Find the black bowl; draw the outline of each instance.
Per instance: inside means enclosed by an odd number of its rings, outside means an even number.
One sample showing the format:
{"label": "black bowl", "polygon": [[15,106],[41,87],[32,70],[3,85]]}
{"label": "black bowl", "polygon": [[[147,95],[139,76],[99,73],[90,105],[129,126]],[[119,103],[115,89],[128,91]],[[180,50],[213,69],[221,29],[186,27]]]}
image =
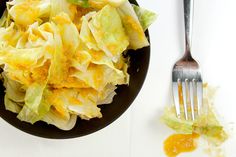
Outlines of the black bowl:
{"label": "black bowl", "polygon": [[[117,94],[114,98],[112,104],[106,105],[101,105],[101,111],[103,115],[103,118],[99,119],[98,118],[87,121],[78,119],[76,126],[72,130],[68,131],[63,131],[51,125],[49,125],[43,122],[38,122],[33,125],[25,122],[22,122],[16,118],[16,114],[5,110],[4,103],[4,87],[0,83],[0,117],[6,121],[13,126],[23,131],[33,135],[46,138],[59,139],[73,138],[82,136],[90,134],[99,130],[107,126],[114,121],[125,112],[132,103],[138,94],[142,86],[146,76],[149,64],[150,52],[150,47],[145,47],[145,48],[135,51],[132,50],[128,52],[131,61],[129,70],[130,78],[130,82],[129,86],[120,86],[116,89]],[[5,4],[6,0],[0,3],[0,16],[5,8]],[[138,3],[134,0],[130,0],[131,3],[136,4]],[[145,33],[149,38],[148,32]]]}

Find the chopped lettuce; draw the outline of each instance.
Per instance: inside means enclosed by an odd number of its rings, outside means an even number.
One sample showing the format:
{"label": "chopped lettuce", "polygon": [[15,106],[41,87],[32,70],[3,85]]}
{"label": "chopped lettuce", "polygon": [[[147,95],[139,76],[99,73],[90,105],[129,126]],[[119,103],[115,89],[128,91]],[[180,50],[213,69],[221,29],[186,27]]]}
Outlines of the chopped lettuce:
{"label": "chopped lettuce", "polygon": [[101,9],[105,6],[108,5],[110,5],[114,7],[118,7],[123,4],[126,0],[89,0],[89,4],[92,8]]}
{"label": "chopped lettuce", "polygon": [[0,28],[0,43],[6,46],[16,46],[18,41],[22,35],[22,32],[18,30],[15,29],[15,27],[14,23],[10,23],[12,24],[8,27],[7,28],[3,27]]}
{"label": "chopped lettuce", "polygon": [[9,99],[7,95],[5,95],[4,100],[4,102],[6,110],[10,111],[14,113],[19,113],[21,111],[22,107],[15,102],[10,99]]}
{"label": "chopped lettuce", "polygon": [[42,121],[47,122],[45,123],[51,124],[61,129],[62,130],[68,131],[69,130],[73,129],[74,125],[75,126],[77,119],[77,115],[73,114],[71,114],[69,120],[66,120],[59,117],[58,116],[55,112],[51,111],[49,112],[43,117]]}
{"label": "chopped lettuce", "polygon": [[164,116],[163,114],[161,121],[162,119],[162,122],[166,124],[166,125],[174,130],[178,133],[191,134],[193,133],[193,122],[191,121],[189,121],[182,119],[177,118],[175,113],[175,109],[173,108],[166,108],[164,112]]}
{"label": "chopped lettuce", "polygon": [[75,25],[71,20],[68,15],[64,13],[61,13],[59,14],[53,18],[53,20],[57,26],[59,30],[58,31],[60,32],[61,38],[63,44],[64,52],[65,50],[68,55],[73,55],[73,54],[76,50],[79,44],[79,33]]}
{"label": "chopped lettuce", "polygon": [[91,57],[89,53],[86,51],[77,51],[74,59],[72,59],[72,67],[73,67],[83,72],[86,72],[89,65],[91,61]]}
{"label": "chopped lettuce", "polygon": [[97,9],[101,9],[105,6],[109,4],[110,5],[114,7],[118,7],[126,1],[127,0],[66,0],[69,2],[73,4],[79,5],[80,6],[84,8],[89,8],[89,7]]}
{"label": "chopped lettuce", "polygon": [[28,68],[30,66],[36,66],[37,64],[37,60],[41,58],[43,56],[42,51],[44,51],[44,48],[38,47],[40,48],[21,49],[18,49],[10,46],[9,47],[3,48],[0,51],[0,62],[3,62],[9,66],[7,67],[14,67],[20,69]]}
{"label": "chopped lettuce", "polygon": [[137,15],[141,25],[142,25],[144,31],[146,31],[149,26],[156,20],[156,15],[155,13],[148,10],[142,8],[136,5],[133,5],[134,11],[135,11]]}
{"label": "chopped lettuce", "polygon": [[69,15],[70,19],[73,20],[75,18],[77,10],[76,9],[76,5],[70,3],[66,0],[50,0],[51,9],[50,16],[51,19],[61,13],[67,13],[65,14]]}
{"label": "chopped lettuce", "polygon": [[[89,26],[89,22],[88,22],[91,18],[87,16],[83,16],[85,17],[82,17],[82,24],[80,32],[80,38],[86,45],[89,49],[93,49],[97,51],[99,51],[100,50],[97,45],[97,43],[94,38],[93,35],[90,30]],[[88,15],[90,16],[94,16],[96,13],[97,12],[92,12]]]}
{"label": "chopped lettuce", "polygon": [[39,108],[42,98],[45,87],[45,85],[43,84],[38,83],[34,83],[32,84],[27,88],[25,98],[25,105],[34,112],[38,114],[39,114]]}
{"label": "chopped lettuce", "polygon": [[127,0],[126,2],[117,8],[117,9],[122,20],[123,25],[127,34],[129,38],[129,44],[130,42],[129,48],[134,50],[148,46],[149,46],[149,43],[146,37],[142,27],[136,14],[130,2]]}
{"label": "chopped lettuce", "polygon": [[89,6],[88,0],[66,0],[69,2],[80,6],[86,8],[90,7]]}
{"label": "chopped lettuce", "polygon": [[51,65],[49,71],[49,81],[48,79],[49,84],[60,84],[65,78],[66,80],[67,73],[66,64],[67,60],[65,54],[63,50],[63,47],[62,38],[60,34],[59,29],[56,25],[53,25],[54,33],[54,47],[53,56],[51,60]]}
{"label": "chopped lettuce", "polygon": [[10,19],[8,13],[7,9],[6,9],[3,14],[1,18],[0,19],[0,27],[7,27]]}
{"label": "chopped lettuce", "polygon": [[50,0],[46,0],[38,1],[40,0],[32,1],[26,0],[24,1],[14,0],[8,3],[8,4],[12,5],[9,11],[9,13],[12,18],[15,22],[16,23],[20,25],[25,26],[32,24],[37,21],[39,21],[39,19],[46,16],[47,17],[50,13],[51,4],[50,6]]}
{"label": "chopped lettuce", "polygon": [[101,91],[106,85],[111,83],[115,85],[124,84],[125,84],[125,76],[123,72],[118,70],[116,71],[104,65],[97,65],[93,64],[89,66],[86,73],[85,73],[78,71],[71,75],[83,81],[90,86],[95,89],[99,91]]}
{"label": "chopped lettuce", "polygon": [[38,109],[39,113],[37,113],[30,108],[25,105],[23,107],[17,116],[17,117],[19,120],[27,122],[33,124],[38,121],[42,120],[45,115],[47,114],[50,108],[50,105],[44,102],[44,100],[39,104]]}
{"label": "chopped lettuce", "polygon": [[95,15],[94,15],[89,23],[89,26],[94,37],[97,43],[99,48],[102,50],[110,57],[115,61],[117,61],[117,57],[122,54],[129,44],[128,38],[123,28],[121,20],[119,15],[116,9],[108,5],[107,5]]}

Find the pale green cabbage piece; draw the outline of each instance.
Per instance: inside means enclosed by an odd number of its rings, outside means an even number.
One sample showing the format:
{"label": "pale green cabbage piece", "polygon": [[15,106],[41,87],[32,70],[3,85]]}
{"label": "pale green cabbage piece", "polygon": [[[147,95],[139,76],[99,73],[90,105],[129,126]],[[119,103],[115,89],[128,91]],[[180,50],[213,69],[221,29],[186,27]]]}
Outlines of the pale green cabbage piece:
{"label": "pale green cabbage piece", "polygon": [[4,80],[4,86],[6,89],[6,97],[12,101],[18,103],[22,103],[24,102],[25,94],[25,90],[23,88],[22,84],[20,84],[20,83],[10,79],[6,76],[5,71],[4,73],[3,71],[2,76]]}
{"label": "pale green cabbage piece", "polygon": [[114,7],[118,7],[123,4],[126,0],[89,0],[89,2],[90,6],[95,8],[100,9],[107,5],[110,5]]}
{"label": "pale green cabbage piece", "polygon": [[37,113],[27,106],[25,104],[17,116],[17,118],[21,120],[22,121],[28,122],[32,124],[33,124],[38,121],[42,120],[45,115],[49,112],[50,108],[50,104],[46,104],[48,103],[44,102],[44,99],[43,99],[38,106],[38,113]]}
{"label": "pale green cabbage piece", "polygon": [[5,28],[6,27],[0,27],[0,44],[1,44],[5,46],[14,46],[12,47],[16,46],[18,41],[22,35],[22,32],[16,29],[15,28],[14,22],[13,24],[12,22],[10,26]]}
{"label": "pale green cabbage piece", "polygon": [[1,18],[0,19],[0,27],[7,27],[9,25],[10,17],[8,13],[8,10],[6,9],[3,14]]}
{"label": "pale green cabbage piece", "polygon": [[224,127],[219,121],[217,118],[217,116],[214,111],[212,104],[215,91],[216,90],[212,88],[214,87],[205,87],[204,90],[204,97],[203,102],[204,108],[202,113],[201,116],[194,121],[189,121],[182,119],[180,119],[176,117],[175,108],[174,106],[166,108],[166,109],[162,117],[161,116],[161,121],[174,130],[179,133],[186,134],[188,134],[197,133],[201,135],[208,141],[214,145],[220,145],[228,139],[228,135]]}
{"label": "pale green cabbage piece", "polygon": [[91,7],[92,8],[98,9],[102,9],[104,6],[109,4],[110,5],[114,7],[118,7],[126,1],[127,0],[66,0],[69,2],[73,4],[75,4],[85,8]]}
{"label": "pale green cabbage piece", "polygon": [[[25,26],[32,24],[37,21],[40,21],[40,18],[45,17],[45,16],[48,17],[50,13],[51,6],[50,4],[50,0],[33,1],[19,0],[14,0],[10,2],[7,3],[12,7],[9,9],[9,13],[11,17],[15,22],[16,23],[20,25]],[[25,9],[26,8],[28,9]]]}
{"label": "pale green cabbage piece", "polygon": [[117,8],[117,9],[122,20],[123,25],[127,34],[129,38],[129,48],[134,50],[139,49],[150,45],[146,37],[137,15],[136,14],[130,2],[127,0],[126,2]]}
{"label": "pale green cabbage piece", "polygon": [[3,63],[7,64],[6,71],[7,69],[8,68],[13,67],[18,69],[23,68],[21,69],[26,68],[29,66],[33,67],[37,65],[37,60],[39,60],[42,56],[43,58],[43,53],[42,53],[45,49],[42,47],[36,48],[22,49],[18,49],[11,46],[9,46],[1,49],[0,50],[0,63],[1,63],[5,62]]}
{"label": "pale green cabbage piece", "polygon": [[79,40],[79,33],[75,25],[71,20],[68,15],[62,12],[63,13],[56,14],[58,15],[54,17],[53,20],[57,26],[58,27],[63,45],[63,48],[65,52],[69,55],[73,55],[75,52],[78,46],[80,41]]}
{"label": "pale green cabbage piece", "polygon": [[76,54],[75,59],[74,57],[71,61],[71,66],[83,72],[86,72],[88,67],[91,62],[91,56],[88,52],[83,50],[80,50],[76,52]]}
{"label": "pale green cabbage piece", "polygon": [[99,91],[101,91],[106,85],[111,83],[112,84],[116,85],[125,84],[125,76],[123,72],[119,70],[115,70],[105,65],[91,65],[93,66],[89,66],[86,72],[87,73],[85,73],[78,71],[71,75],[83,81],[90,86],[95,89]]}
{"label": "pale green cabbage piece", "polygon": [[14,113],[19,113],[21,111],[22,107],[15,102],[8,98],[8,97],[7,93],[4,98],[4,102],[6,110],[10,111]]}
{"label": "pale green cabbage piece", "polygon": [[97,45],[97,43],[94,38],[93,35],[90,30],[89,26],[89,22],[88,22],[92,17],[92,16],[96,15],[96,12],[92,12],[88,14],[87,15],[82,17],[82,24],[80,32],[80,38],[86,45],[89,49],[93,49],[97,51],[99,51],[100,50]]}
{"label": "pale green cabbage piece", "polygon": [[51,7],[50,18],[52,18],[59,14],[63,12],[69,15],[69,16],[72,21],[75,17],[76,13],[76,7],[75,5],[70,3],[66,0],[50,0]]}
{"label": "pale green cabbage piece", "polygon": [[67,74],[66,65],[66,60],[67,62],[65,55],[63,51],[63,47],[62,38],[61,38],[59,30],[57,26],[55,25],[53,25],[54,37],[54,49],[53,56],[51,60],[51,65],[49,71],[49,78],[48,83],[53,84],[59,84],[66,78]]}
{"label": "pale green cabbage piece", "polygon": [[26,107],[32,110],[30,111],[36,112],[34,113],[39,114],[39,106],[41,102],[44,90],[46,86],[46,83],[42,84],[36,82],[32,84],[27,88],[25,98],[25,106],[28,106]]}
{"label": "pale green cabbage piece", "polygon": [[98,99],[97,104],[100,105],[108,104],[112,103],[113,99],[116,94],[115,90],[118,88],[114,85],[110,84],[108,84],[100,94]]}
{"label": "pale green cabbage piece", "polygon": [[102,50],[110,57],[115,61],[117,61],[117,57],[121,55],[127,48],[129,44],[128,38],[122,25],[122,23],[119,15],[116,9],[108,5],[107,5],[95,15],[94,15],[89,23],[89,27],[97,43],[99,48]]}
{"label": "pale green cabbage piece", "polygon": [[134,11],[135,11],[137,15],[141,25],[142,25],[144,31],[146,31],[151,24],[155,21],[157,17],[156,13],[150,11],[146,9],[140,7],[136,5],[133,5]]}
{"label": "pale green cabbage piece", "polygon": [[191,121],[189,121],[182,119],[177,118],[175,112],[175,108],[173,107],[169,108],[166,108],[164,112],[164,114],[161,119],[162,122],[166,124],[166,125],[174,130],[178,133],[188,134],[192,134],[193,132],[193,122]]}
{"label": "pale green cabbage piece", "polygon": [[89,7],[89,5],[88,0],[67,0],[68,2],[78,5],[82,7],[86,7],[85,8]]}
{"label": "pale green cabbage piece", "polygon": [[[45,85],[40,85],[35,83],[32,85],[31,86],[33,87],[29,87],[26,91],[25,101],[23,105],[21,110],[17,116],[17,118],[21,120],[22,121],[28,122],[32,124],[33,124],[38,121],[42,120],[42,119],[50,110],[51,105],[47,100],[48,98],[52,96],[51,91],[44,86]],[[29,93],[30,92],[32,93]]]}
{"label": "pale green cabbage piece", "polygon": [[42,121],[47,122],[45,123],[51,124],[61,129],[61,130],[65,130],[66,131],[70,130],[75,126],[77,119],[77,115],[73,114],[71,114],[69,120],[66,120],[59,117],[53,112],[52,111],[48,112],[43,118]]}
{"label": "pale green cabbage piece", "polygon": [[4,27],[7,19],[7,15],[8,13],[6,9],[3,13],[3,14],[0,19],[0,27]]}

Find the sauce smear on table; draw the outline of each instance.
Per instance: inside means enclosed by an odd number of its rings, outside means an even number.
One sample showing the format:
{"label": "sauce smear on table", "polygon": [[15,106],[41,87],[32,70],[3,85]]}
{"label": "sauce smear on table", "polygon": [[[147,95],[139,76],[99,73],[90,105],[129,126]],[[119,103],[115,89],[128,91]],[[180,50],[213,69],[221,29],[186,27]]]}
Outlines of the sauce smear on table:
{"label": "sauce smear on table", "polygon": [[176,134],[172,135],[165,140],[164,144],[164,148],[165,152],[168,157],[175,157],[181,153],[186,152],[190,152],[194,151],[197,147],[197,143],[196,141],[199,137],[199,135],[194,133],[192,134]]}

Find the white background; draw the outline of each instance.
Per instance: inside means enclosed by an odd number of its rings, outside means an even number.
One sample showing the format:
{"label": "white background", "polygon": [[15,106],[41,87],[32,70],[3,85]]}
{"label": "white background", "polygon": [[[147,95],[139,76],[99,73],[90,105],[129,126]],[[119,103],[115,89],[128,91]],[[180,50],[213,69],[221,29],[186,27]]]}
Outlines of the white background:
{"label": "white background", "polygon": [[[15,157],[19,156],[30,157],[92,157],[165,157],[163,150],[163,140],[173,132],[158,121],[165,105],[171,104],[170,80],[172,65],[182,55],[184,50],[183,34],[183,12],[181,0],[139,0],[140,5],[158,13],[158,20],[150,27],[151,41],[151,59],[149,71],[144,85],[138,97],[129,109],[116,121],[109,126],[96,133],[80,138],[65,140],[48,140],[32,136],[15,129],[0,118],[0,157]],[[236,123],[236,82],[236,58],[236,0],[195,0],[195,7],[194,29],[192,54],[200,61],[203,72],[204,80],[213,85],[220,86],[215,105],[219,113],[227,123],[232,122]],[[225,144],[223,148],[227,157],[236,157],[236,152],[235,146],[236,142],[235,137],[231,137]],[[179,155],[182,157],[203,157],[208,156],[203,152],[204,148],[200,146],[197,151],[190,154]]]}

